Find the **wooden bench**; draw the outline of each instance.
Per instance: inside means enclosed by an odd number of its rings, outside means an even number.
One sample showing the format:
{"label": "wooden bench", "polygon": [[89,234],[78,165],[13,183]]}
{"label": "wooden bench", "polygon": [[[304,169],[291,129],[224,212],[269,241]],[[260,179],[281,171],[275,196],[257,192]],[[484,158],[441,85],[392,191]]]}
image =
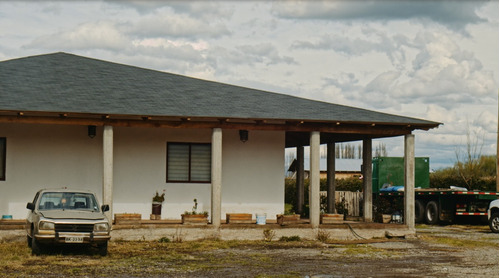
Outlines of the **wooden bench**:
{"label": "wooden bench", "polygon": [[226,216],[226,223],[229,224],[251,224],[256,222],[252,220],[252,214],[244,213],[227,213]]}

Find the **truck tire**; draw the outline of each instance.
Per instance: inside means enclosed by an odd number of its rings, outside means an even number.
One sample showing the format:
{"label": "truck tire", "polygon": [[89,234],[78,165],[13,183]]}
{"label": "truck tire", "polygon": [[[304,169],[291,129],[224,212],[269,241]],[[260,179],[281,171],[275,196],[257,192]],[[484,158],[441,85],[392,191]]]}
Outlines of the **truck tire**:
{"label": "truck tire", "polygon": [[436,201],[429,201],[426,206],[425,213],[425,220],[427,224],[433,225],[438,223],[439,221],[439,209],[438,205]]}
{"label": "truck tire", "polygon": [[106,256],[108,253],[108,242],[106,241],[107,242],[98,245],[98,251],[100,256]]}
{"label": "truck tire", "polygon": [[32,242],[31,247],[32,251],[32,255],[34,255],[38,256],[42,254],[43,250],[43,248],[40,243],[36,240],[34,236],[32,236]]}
{"label": "truck tire", "polygon": [[425,208],[423,202],[420,200],[415,200],[415,223],[422,223],[424,222]]}
{"label": "truck tire", "polygon": [[495,233],[499,233],[499,214],[498,212],[494,212],[491,214],[491,218],[489,220],[489,224],[491,231]]}

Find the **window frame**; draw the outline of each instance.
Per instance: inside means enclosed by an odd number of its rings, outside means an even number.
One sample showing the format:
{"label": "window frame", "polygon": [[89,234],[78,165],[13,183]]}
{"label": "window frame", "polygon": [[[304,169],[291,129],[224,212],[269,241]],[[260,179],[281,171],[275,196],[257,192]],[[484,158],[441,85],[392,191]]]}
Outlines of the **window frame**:
{"label": "window frame", "polygon": [[4,141],[3,142],[3,146],[0,145],[0,148],[3,148],[2,153],[3,151],[3,155],[4,156],[0,157],[0,160],[2,164],[0,167],[2,171],[1,173],[0,171],[0,181],[5,181],[6,179],[6,151],[7,147],[6,146],[7,142],[6,137],[0,137],[0,142]]}
{"label": "window frame", "polygon": [[[201,143],[181,142],[167,142],[166,145],[166,182],[169,183],[200,183],[198,184],[205,183],[211,183],[211,172],[209,179],[205,181],[191,180],[192,179],[191,175],[192,171],[192,146],[194,145],[198,145],[198,146],[202,145],[209,146],[211,151],[211,143]],[[169,144],[174,145],[187,145],[189,150],[188,151],[188,180],[175,180],[169,179],[169,173],[168,171],[169,167],[168,163],[169,159]],[[211,167],[211,163],[212,163],[210,158],[210,169]],[[212,155],[210,150],[210,157]]]}

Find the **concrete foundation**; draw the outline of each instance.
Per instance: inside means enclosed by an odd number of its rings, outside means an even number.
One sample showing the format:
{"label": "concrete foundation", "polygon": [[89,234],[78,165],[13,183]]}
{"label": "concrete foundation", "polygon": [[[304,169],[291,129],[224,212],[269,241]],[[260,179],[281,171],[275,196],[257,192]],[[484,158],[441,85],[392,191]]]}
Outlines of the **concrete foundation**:
{"label": "concrete foundation", "polygon": [[[299,236],[303,239],[310,240],[317,240],[318,234],[327,235],[330,240],[345,240],[347,241],[365,239],[384,238],[388,237],[390,238],[399,237],[404,238],[415,237],[416,233],[415,229],[409,229],[406,225],[396,224],[362,223],[343,223],[339,224],[318,225],[320,227],[314,229],[308,224],[301,224],[286,226],[282,226],[275,224],[258,225],[252,224],[222,224],[219,228],[209,225],[204,226],[194,225],[168,224],[170,225],[142,225],[133,227],[114,225],[112,233],[112,241],[134,241],[138,240],[153,241],[163,238],[167,238],[172,241],[189,241],[207,239],[236,240],[264,240],[265,233],[273,235],[271,240],[278,240],[283,236]],[[13,230],[0,230],[0,242],[9,241],[26,241],[26,232],[20,228]]]}

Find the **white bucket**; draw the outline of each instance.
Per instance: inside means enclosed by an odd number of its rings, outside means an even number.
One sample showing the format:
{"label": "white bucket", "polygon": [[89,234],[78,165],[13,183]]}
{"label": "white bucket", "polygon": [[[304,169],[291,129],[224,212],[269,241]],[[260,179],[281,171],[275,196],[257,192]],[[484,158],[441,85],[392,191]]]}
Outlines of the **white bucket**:
{"label": "white bucket", "polygon": [[265,225],[266,223],[266,215],[265,213],[263,214],[256,214],[256,224],[259,225]]}

